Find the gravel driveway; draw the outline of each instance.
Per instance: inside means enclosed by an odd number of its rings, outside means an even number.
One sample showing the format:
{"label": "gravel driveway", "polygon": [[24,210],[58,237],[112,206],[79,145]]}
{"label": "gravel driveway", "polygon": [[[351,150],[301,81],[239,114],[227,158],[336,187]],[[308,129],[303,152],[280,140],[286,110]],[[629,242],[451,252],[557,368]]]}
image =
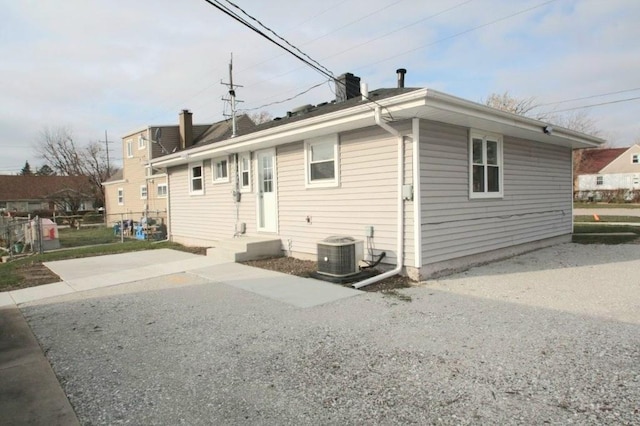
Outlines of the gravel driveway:
{"label": "gravel driveway", "polygon": [[475,269],[392,294],[368,293],[303,310],[190,274],[179,274],[59,298],[21,307],[83,424],[455,424],[640,424],[640,245],[584,246],[565,244]]}

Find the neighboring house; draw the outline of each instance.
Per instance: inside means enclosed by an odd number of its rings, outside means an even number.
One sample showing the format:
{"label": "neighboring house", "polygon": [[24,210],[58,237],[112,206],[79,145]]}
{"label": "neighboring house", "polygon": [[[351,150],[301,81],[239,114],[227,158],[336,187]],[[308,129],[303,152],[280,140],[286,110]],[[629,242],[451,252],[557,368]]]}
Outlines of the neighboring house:
{"label": "neighboring house", "polygon": [[[138,220],[141,216],[166,217],[168,188],[166,175],[152,169],[149,165],[150,160],[179,150],[182,151],[192,146],[193,142],[205,134],[215,134],[225,138],[231,136],[231,127],[227,121],[213,124],[192,125],[192,112],[184,110],[179,114],[179,125],[148,126],[125,135],[122,140],[122,169],[103,184],[105,188],[105,204],[109,222],[117,221],[121,218]],[[250,119],[246,118],[253,125]]]}
{"label": "neighboring house", "polygon": [[45,212],[50,213],[54,212],[63,213],[75,211],[84,211],[93,209],[94,200],[89,179],[84,176],[62,176],[12,175],[0,175],[0,211],[4,212],[26,214],[24,213],[36,214]]}
{"label": "neighboring house", "polygon": [[574,158],[577,163],[576,172],[575,198],[583,200],[604,200],[608,201],[617,198],[621,198],[626,201],[634,201],[639,198],[640,186],[640,145],[635,145],[627,148],[591,149],[577,150]]}
{"label": "neighboring house", "polygon": [[599,146],[604,140],[521,116],[515,115],[429,89],[405,88],[400,78],[398,88],[374,90],[362,97],[358,77],[345,73],[336,86],[337,101],[326,104],[301,107],[283,117],[229,139],[202,139],[191,148],[152,161],[153,166],[166,168],[169,185],[169,232],[172,240],[189,245],[210,246],[238,234],[279,238],[283,252],[290,256],[314,259],[318,242],[332,235],[350,236],[362,240],[369,238],[375,256],[387,252],[382,263],[389,267],[399,264],[412,278],[424,278],[434,274],[568,240],[572,232],[572,149]]}

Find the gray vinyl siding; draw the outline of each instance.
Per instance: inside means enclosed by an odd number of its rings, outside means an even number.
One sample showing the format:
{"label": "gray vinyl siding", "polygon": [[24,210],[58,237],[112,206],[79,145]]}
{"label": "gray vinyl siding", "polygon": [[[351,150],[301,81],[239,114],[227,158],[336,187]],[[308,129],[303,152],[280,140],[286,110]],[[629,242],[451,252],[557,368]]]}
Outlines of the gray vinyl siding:
{"label": "gray vinyl siding", "polygon": [[503,136],[504,199],[469,199],[468,129],[432,122],[422,122],[420,150],[422,215],[421,226],[423,265],[452,259],[567,234],[572,233],[571,204],[571,149]]}
{"label": "gray vinyl siding", "polygon": [[[304,141],[277,147],[278,204],[279,216],[279,233],[287,250],[295,254],[315,255],[318,242],[331,235],[346,235],[365,241],[365,226],[374,226],[374,252],[377,256],[382,250],[387,253],[384,263],[395,264],[397,241],[397,139],[380,129],[373,127],[340,135],[340,186],[335,188],[305,188]],[[413,239],[412,202],[406,202],[406,210],[409,215],[405,231],[408,241],[405,245],[405,263],[413,261]],[[409,141],[405,146],[406,182],[411,183],[411,146]],[[307,224],[306,217],[311,217],[311,222]]]}
{"label": "gray vinyl siding", "polygon": [[[211,161],[206,159],[203,163],[204,175],[204,195],[189,195],[189,179],[187,166],[174,167],[169,169],[169,179],[171,226],[172,237],[177,241],[192,245],[202,244],[210,247],[215,241],[234,237],[236,218],[236,207],[232,195],[235,169],[232,159],[228,158],[230,162],[229,169],[230,181],[223,183],[212,183]],[[247,233],[255,233],[255,193],[243,193],[241,201],[238,205],[238,218],[247,223]]]}

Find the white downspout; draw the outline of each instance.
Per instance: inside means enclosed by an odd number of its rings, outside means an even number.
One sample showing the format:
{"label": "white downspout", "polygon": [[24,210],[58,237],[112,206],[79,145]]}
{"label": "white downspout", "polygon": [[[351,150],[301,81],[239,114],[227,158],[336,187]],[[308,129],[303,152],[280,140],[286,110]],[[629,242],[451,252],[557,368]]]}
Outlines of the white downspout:
{"label": "white downspout", "polygon": [[413,166],[413,187],[414,195],[413,199],[414,209],[414,242],[415,260],[414,265],[419,271],[422,267],[422,222],[421,175],[420,164],[421,166],[420,151],[420,118],[413,118],[412,123],[412,134],[413,142],[412,146]]}
{"label": "white downspout", "polygon": [[402,269],[404,261],[403,257],[404,245],[404,205],[402,193],[402,189],[404,182],[404,137],[395,129],[382,120],[380,107],[376,107],[374,117],[377,125],[391,134],[397,137],[398,142],[397,153],[397,166],[398,170],[397,187],[397,252],[396,256],[397,264],[394,269],[356,283],[352,284],[352,287],[358,289],[377,282],[400,273]]}

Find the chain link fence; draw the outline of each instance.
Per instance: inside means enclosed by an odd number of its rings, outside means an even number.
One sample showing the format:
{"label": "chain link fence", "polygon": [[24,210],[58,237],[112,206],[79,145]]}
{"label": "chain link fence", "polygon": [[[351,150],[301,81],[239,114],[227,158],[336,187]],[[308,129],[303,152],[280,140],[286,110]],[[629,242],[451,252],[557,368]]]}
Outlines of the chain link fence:
{"label": "chain link fence", "polygon": [[166,211],[161,211],[132,212],[107,214],[105,218],[107,226],[110,226],[113,231],[114,236],[118,236],[122,242],[128,238],[133,238],[139,240],[147,240],[160,241],[167,238],[167,218]]}
{"label": "chain link fence", "polygon": [[18,256],[36,253],[41,253],[47,250],[56,249],[60,247],[59,243],[57,226],[52,220],[38,217],[8,217],[2,216],[0,219],[0,249],[2,253],[3,260],[8,257],[9,259]]}
{"label": "chain link fence", "polygon": [[139,240],[154,241],[161,241],[167,239],[167,220],[166,211],[131,212],[114,214],[104,214],[97,212],[86,213],[81,215],[55,215],[51,217],[20,217],[0,216],[0,254],[3,262],[28,255],[38,254],[57,249],[77,248],[102,244],[115,243],[122,243]]}

